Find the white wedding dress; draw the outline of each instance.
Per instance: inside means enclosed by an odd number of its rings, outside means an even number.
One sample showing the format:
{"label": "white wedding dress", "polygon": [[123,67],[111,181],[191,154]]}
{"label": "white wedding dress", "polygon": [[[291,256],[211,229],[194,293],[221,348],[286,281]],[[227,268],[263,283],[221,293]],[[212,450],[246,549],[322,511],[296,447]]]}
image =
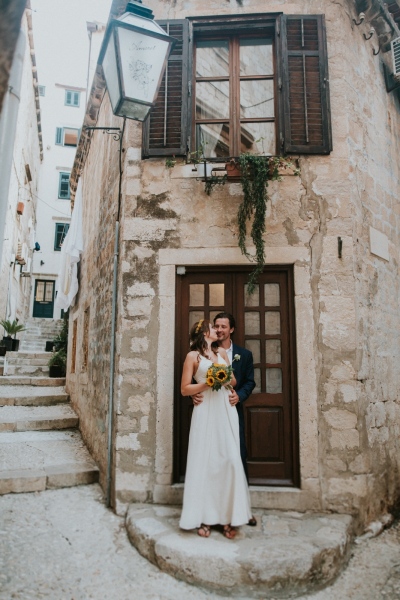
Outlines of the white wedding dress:
{"label": "white wedding dress", "polygon": [[[206,390],[203,394],[203,402],[194,407],[191,423],[183,503],[180,525],[182,529],[198,528],[202,524],[213,525],[217,524],[239,526],[248,522],[251,516],[249,491],[240,455],[239,428],[237,409],[229,404],[228,391],[223,387],[220,391]],[[205,383],[208,368],[212,365],[212,361],[200,355],[199,365],[195,377],[196,383]],[[219,362],[223,362],[222,356],[218,358]]]}

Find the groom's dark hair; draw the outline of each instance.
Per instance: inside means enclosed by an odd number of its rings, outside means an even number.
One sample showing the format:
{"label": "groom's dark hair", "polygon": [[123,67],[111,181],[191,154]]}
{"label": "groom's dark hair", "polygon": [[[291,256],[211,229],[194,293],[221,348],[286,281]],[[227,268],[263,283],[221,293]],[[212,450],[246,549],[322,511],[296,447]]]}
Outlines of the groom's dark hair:
{"label": "groom's dark hair", "polygon": [[220,312],[222,313],[218,313],[214,318],[213,322],[215,325],[216,320],[221,318],[225,318],[229,320],[230,326],[231,329],[236,327],[235,320],[235,319],[232,314],[231,314],[227,312]]}

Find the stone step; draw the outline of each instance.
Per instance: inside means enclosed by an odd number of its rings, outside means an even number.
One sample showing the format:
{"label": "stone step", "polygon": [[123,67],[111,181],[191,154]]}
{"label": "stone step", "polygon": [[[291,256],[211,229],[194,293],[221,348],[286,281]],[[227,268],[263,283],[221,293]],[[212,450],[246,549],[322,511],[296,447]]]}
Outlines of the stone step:
{"label": "stone step", "polygon": [[284,598],[302,595],[331,582],[339,573],[348,560],[352,535],[352,517],[347,515],[302,513],[274,511],[253,511],[258,521],[257,527],[242,526],[234,540],[227,540],[217,528],[213,528],[209,538],[200,538],[195,530],[187,532],[179,529],[180,507],[132,504],[127,512],[126,525],[130,540],[139,552],[163,571],[187,582],[230,597],[238,596],[242,598]]}
{"label": "stone step", "polygon": [[7,358],[7,362],[14,364],[46,364],[49,359],[51,352],[40,352],[34,353],[26,352],[22,352],[7,352],[6,356]]}
{"label": "stone step", "polygon": [[33,386],[54,387],[65,386],[65,378],[36,377],[12,376],[4,376],[0,378],[0,386],[20,385]]}
{"label": "stone step", "polygon": [[29,376],[42,377],[49,376],[49,366],[40,366],[18,365],[11,365],[7,363],[5,375],[10,376]]}
{"label": "stone step", "polygon": [[98,482],[99,470],[88,452],[78,431],[62,430],[64,431],[40,431],[4,433],[0,433],[0,494],[40,491],[47,489],[67,487]]}
{"label": "stone step", "polygon": [[29,386],[24,385],[20,386],[16,385],[10,386],[0,386],[0,406],[45,406],[66,403],[69,401],[69,397],[64,387],[60,386],[53,387]]}
{"label": "stone step", "polygon": [[0,407],[0,432],[11,431],[10,432],[44,430],[70,429],[78,426],[79,418],[73,409],[67,404],[58,404],[60,405],[40,406],[6,406]]}

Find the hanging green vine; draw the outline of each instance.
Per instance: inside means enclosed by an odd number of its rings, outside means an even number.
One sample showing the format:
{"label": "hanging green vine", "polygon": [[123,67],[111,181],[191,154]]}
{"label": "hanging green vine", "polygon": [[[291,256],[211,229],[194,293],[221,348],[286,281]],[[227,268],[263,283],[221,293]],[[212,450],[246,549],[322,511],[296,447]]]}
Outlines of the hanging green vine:
{"label": "hanging green vine", "polygon": [[[259,276],[263,271],[265,263],[265,244],[263,236],[266,228],[265,221],[267,203],[269,199],[268,192],[269,181],[281,179],[280,168],[292,168],[296,176],[300,173],[287,158],[277,157],[268,157],[244,153],[238,159],[241,172],[241,182],[244,196],[243,201],[238,209],[238,221],[239,233],[238,244],[243,255],[256,263],[255,269],[251,272],[248,282],[248,294],[252,293]],[[255,256],[249,254],[246,244],[247,224],[253,216],[253,221],[250,234],[255,247]]]}

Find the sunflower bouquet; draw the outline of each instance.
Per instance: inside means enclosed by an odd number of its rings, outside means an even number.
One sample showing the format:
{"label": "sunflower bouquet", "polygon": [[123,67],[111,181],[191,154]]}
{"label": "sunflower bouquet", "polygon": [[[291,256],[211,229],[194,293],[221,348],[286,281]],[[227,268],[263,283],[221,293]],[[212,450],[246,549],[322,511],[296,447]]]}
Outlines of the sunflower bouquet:
{"label": "sunflower bouquet", "polygon": [[232,366],[224,364],[214,364],[207,370],[206,382],[209,387],[214,391],[220,390],[223,385],[230,382],[232,378],[233,372]]}

